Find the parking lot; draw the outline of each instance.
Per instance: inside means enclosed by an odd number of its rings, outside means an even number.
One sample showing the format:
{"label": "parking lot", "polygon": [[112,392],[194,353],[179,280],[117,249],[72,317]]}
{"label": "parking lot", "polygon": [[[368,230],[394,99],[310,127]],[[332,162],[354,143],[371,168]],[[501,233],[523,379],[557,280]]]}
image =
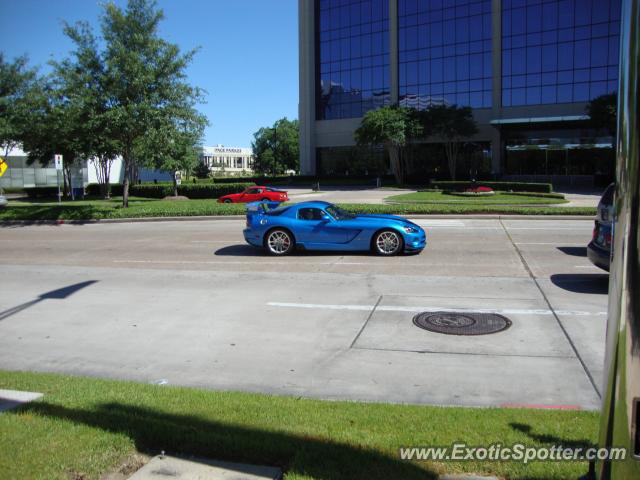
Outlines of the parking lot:
{"label": "parking lot", "polygon": [[[141,381],[339,399],[456,405],[532,405],[565,408],[599,408],[608,286],[608,276],[587,261],[585,247],[591,236],[593,220],[483,219],[414,218],[427,232],[429,246],[419,255],[382,258],[364,254],[328,254],[300,253],[287,258],[272,258],[242,242],[243,219],[43,226],[5,226],[0,229],[0,368],[75,373]],[[481,336],[450,336],[419,329],[411,321],[418,312],[442,311],[498,313],[513,321],[509,330]]]}

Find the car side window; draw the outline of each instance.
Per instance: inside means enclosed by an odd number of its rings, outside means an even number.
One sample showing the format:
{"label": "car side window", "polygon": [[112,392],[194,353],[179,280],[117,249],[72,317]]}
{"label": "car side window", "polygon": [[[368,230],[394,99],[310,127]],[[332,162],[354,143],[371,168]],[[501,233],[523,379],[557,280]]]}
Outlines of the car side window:
{"label": "car side window", "polygon": [[263,190],[261,189],[255,189],[255,192],[253,193],[259,194],[263,192]]}
{"label": "car side window", "polygon": [[249,189],[244,193],[249,194],[253,194],[257,193],[257,189],[253,188]]}
{"label": "car side window", "polygon": [[302,220],[313,221],[317,221],[322,220],[323,216],[322,210],[315,208],[302,208],[298,210],[298,219]]}

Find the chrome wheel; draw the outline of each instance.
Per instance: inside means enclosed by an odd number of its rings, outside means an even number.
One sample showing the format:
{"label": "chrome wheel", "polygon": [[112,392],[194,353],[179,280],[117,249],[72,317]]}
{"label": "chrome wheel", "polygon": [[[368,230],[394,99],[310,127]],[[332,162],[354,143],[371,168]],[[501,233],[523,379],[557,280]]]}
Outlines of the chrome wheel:
{"label": "chrome wheel", "polygon": [[293,245],[293,241],[290,235],[286,231],[280,230],[275,230],[270,232],[267,238],[266,245],[269,252],[274,255],[285,255],[291,251]]}
{"label": "chrome wheel", "polygon": [[402,244],[402,240],[398,233],[390,230],[386,230],[381,232],[376,236],[375,240],[375,244],[376,252],[381,255],[395,255],[400,249]]}

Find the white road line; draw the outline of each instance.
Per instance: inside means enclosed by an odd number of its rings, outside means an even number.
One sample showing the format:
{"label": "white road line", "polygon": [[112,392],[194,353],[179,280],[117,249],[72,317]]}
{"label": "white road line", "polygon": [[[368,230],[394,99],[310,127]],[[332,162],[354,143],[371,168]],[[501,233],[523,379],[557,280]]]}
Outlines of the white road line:
{"label": "white road line", "polygon": [[420,225],[429,226],[447,226],[464,227],[465,223],[460,220],[445,220],[447,219],[439,220],[432,220],[414,219],[413,222]]}
{"label": "white road line", "polygon": [[281,261],[199,261],[183,261],[161,260],[113,260],[113,263],[140,264],[150,264],[187,265],[198,265],[202,264],[211,265],[224,265],[228,264],[247,265],[296,265],[317,266],[352,265],[370,265],[369,263],[363,262],[311,262],[307,261],[303,262],[293,262],[285,260]]}
{"label": "white road line", "polygon": [[242,241],[239,239],[236,240],[193,240],[189,242],[192,243],[204,243],[202,244],[211,243],[222,243],[233,244],[237,244],[232,242],[238,242]]}
{"label": "white road line", "polygon": [[[442,306],[391,306],[379,305],[375,311],[412,312],[423,312],[452,311],[464,313],[491,313],[507,315],[536,315],[540,316],[553,315],[554,311],[546,309],[519,309],[515,308],[499,309],[473,308],[454,308]],[[366,311],[371,311],[374,305],[342,305],[320,304],[289,303],[279,302],[268,302],[267,305],[276,307],[333,310]],[[563,310],[555,310],[555,314],[569,316],[606,316],[608,312],[596,312]]]}
{"label": "white road line", "polygon": [[574,266],[574,268],[594,269],[596,269],[600,271],[603,271],[598,267],[597,267],[594,265],[589,265],[585,266],[579,265],[581,266]]}
{"label": "white road line", "polygon": [[580,247],[585,245],[583,244],[568,244],[560,242],[513,242],[517,245],[550,245],[566,247]]}
{"label": "white road line", "polygon": [[507,225],[504,227],[508,230],[545,230],[551,233],[558,230],[569,230],[573,231],[582,228],[586,230],[592,231],[591,227],[587,228],[587,226],[565,227],[558,227],[554,226],[544,227],[511,227]]}

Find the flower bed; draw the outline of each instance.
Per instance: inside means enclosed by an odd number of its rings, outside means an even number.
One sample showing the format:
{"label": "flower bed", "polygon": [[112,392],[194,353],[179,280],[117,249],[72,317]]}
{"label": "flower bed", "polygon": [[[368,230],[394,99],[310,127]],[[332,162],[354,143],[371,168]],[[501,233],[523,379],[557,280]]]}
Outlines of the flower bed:
{"label": "flower bed", "polygon": [[443,193],[452,195],[461,196],[473,197],[484,196],[490,196],[496,194],[492,188],[484,186],[474,186],[463,189],[465,191],[447,191]]}

